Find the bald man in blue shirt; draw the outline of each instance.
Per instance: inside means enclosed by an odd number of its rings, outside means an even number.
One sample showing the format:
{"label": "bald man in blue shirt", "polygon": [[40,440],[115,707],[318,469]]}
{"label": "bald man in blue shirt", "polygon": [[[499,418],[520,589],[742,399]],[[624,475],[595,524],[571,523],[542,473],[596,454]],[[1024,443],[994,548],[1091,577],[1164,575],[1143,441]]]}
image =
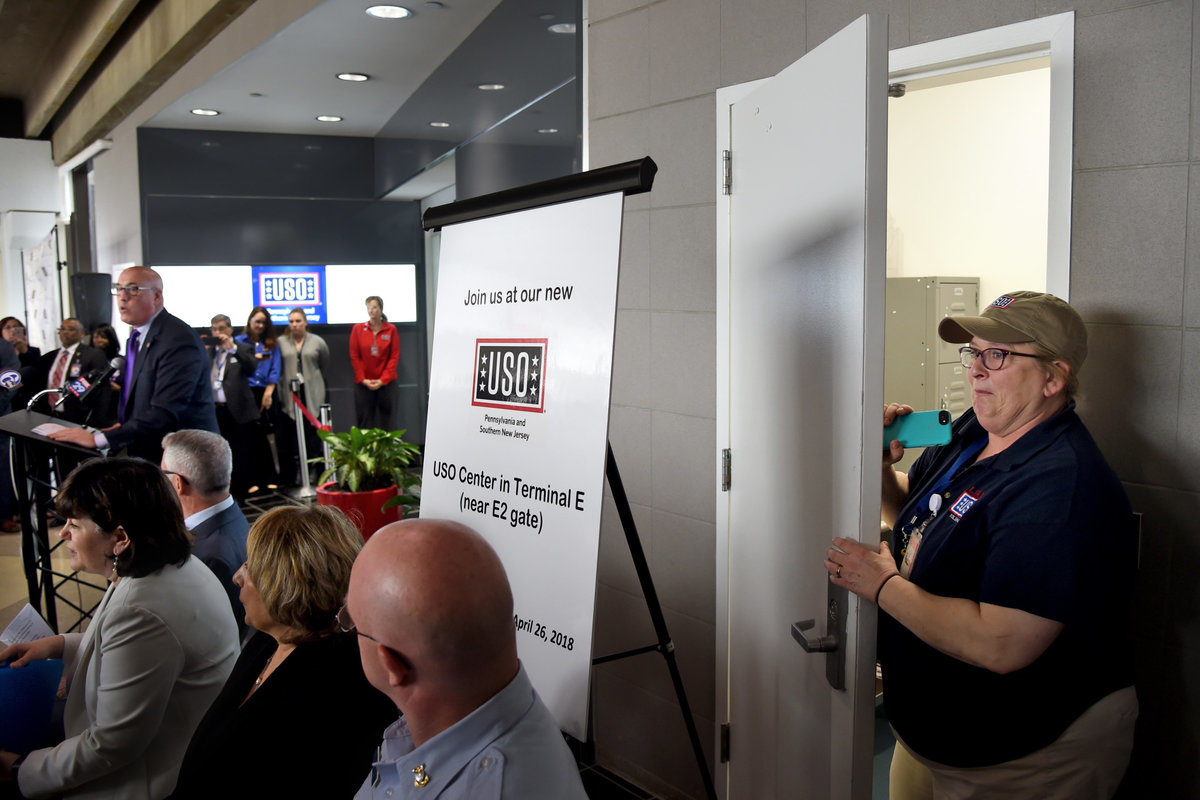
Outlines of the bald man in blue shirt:
{"label": "bald man in blue shirt", "polygon": [[511,590],[499,558],[483,538],[462,524],[435,520],[409,520],[383,527],[367,542],[353,569],[346,605],[339,617],[344,630],[357,630],[364,672],[371,684],[392,699],[404,716],[385,731],[376,762],[356,798],[436,797],[440,800],[467,798],[474,800],[586,800],[577,766],[552,715],[536,693],[518,659]]}

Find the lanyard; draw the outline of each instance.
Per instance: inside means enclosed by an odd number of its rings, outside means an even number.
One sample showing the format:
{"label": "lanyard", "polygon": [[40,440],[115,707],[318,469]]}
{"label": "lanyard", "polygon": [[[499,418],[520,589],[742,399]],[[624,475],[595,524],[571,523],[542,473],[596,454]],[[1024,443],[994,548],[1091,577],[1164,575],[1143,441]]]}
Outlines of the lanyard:
{"label": "lanyard", "polygon": [[[914,514],[906,525],[902,526],[899,553],[901,560],[901,576],[908,578],[915,560],[916,552],[926,527],[934,520],[941,507],[942,493],[954,479],[961,469],[981,452],[988,440],[985,435],[966,446],[950,467],[943,474],[925,497],[925,507]],[[918,519],[927,514],[922,522],[917,526]],[[912,553],[908,552],[912,543]]]}
{"label": "lanyard", "polygon": [[934,501],[932,499],[934,495],[941,495],[957,475],[962,467],[977,456],[987,444],[988,437],[982,436],[967,445],[951,466],[941,477],[931,490],[927,498],[926,506],[933,508]]}

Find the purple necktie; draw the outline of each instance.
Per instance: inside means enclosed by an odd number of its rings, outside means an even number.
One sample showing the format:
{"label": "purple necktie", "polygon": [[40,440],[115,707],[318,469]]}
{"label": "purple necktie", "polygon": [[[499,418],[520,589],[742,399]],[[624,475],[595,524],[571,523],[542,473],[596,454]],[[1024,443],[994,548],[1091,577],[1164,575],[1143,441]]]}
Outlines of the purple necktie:
{"label": "purple necktie", "polygon": [[124,423],[126,418],[126,407],[128,399],[139,345],[140,333],[135,328],[128,339],[126,351],[126,361],[121,392],[118,418],[120,423]]}

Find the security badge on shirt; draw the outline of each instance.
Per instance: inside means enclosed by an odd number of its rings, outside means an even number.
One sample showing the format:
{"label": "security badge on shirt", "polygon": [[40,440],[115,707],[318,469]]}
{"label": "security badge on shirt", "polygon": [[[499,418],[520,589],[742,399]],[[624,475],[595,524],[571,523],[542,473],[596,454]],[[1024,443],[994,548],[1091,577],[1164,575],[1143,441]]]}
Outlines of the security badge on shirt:
{"label": "security badge on shirt", "polygon": [[[932,493],[928,500],[929,515],[914,529],[916,523],[920,515],[914,515],[903,529],[902,560],[899,572],[903,578],[909,579],[926,527],[936,518],[944,499],[948,500],[952,493],[946,492],[942,494]],[[982,497],[983,492],[972,486],[962,493],[949,509],[950,516],[956,522]]]}

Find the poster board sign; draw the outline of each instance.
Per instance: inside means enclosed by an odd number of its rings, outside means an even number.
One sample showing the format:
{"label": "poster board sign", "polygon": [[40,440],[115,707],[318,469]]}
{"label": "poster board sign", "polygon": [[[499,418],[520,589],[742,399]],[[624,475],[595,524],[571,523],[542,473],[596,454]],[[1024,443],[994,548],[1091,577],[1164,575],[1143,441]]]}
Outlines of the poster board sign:
{"label": "poster board sign", "polygon": [[499,554],[512,585],[519,654],[533,683],[564,731],[584,740],[607,433],[623,194],[617,192],[446,226],[442,232],[421,508],[421,517],[454,519],[482,533]]}

